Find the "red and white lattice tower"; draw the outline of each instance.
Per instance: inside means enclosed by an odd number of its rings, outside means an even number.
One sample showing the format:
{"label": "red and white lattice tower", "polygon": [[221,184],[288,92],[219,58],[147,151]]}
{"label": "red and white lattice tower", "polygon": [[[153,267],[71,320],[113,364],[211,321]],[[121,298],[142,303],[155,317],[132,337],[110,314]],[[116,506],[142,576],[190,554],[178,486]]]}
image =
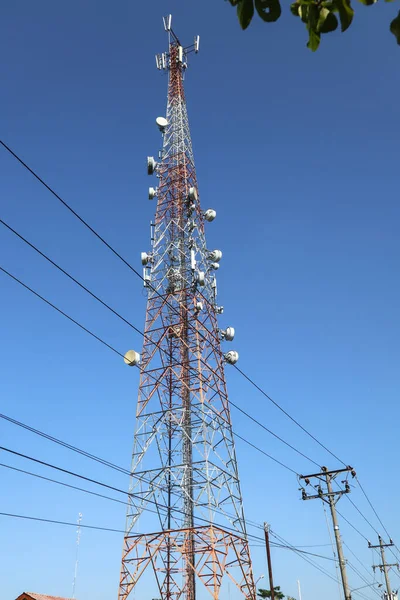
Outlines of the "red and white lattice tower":
{"label": "red and white lattice tower", "polygon": [[[199,37],[192,46],[184,48],[172,30],[170,16],[163,19],[169,40],[169,51],[156,57],[157,67],[169,72],[167,114],[156,121],[164,139],[158,162],[148,157],[148,172],[159,177],[158,187],[149,189],[149,198],[157,197],[157,208],[151,236],[151,252],[141,254],[148,297],[135,430],[131,480],[118,600],[126,600],[146,570],[152,572],[157,582],[158,596],[163,600],[191,600],[208,597],[207,590],[215,600],[219,598],[224,575],[234,583],[244,598],[255,600],[255,589],[246,530],[224,370],[225,363],[235,363],[238,357],[236,352],[221,351],[221,342],[233,340],[234,328],[218,329],[217,315],[224,310],[217,305],[215,273],[222,255],[220,250],[207,250],[204,226],[216,216],[213,210],[201,211],[183,84],[188,52],[198,52]],[[134,365],[138,360],[138,354],[131,352],[127,359]],[[137,533],[139,519],[140,530],[145,525],[147,533]]]}

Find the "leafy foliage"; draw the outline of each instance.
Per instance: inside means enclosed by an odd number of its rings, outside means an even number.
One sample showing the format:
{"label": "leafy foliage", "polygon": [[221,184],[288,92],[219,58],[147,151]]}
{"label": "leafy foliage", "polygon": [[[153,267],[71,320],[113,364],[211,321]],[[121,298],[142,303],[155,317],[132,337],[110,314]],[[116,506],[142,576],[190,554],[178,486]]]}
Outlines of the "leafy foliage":
{"label": "leafy foliage", "polygon": [[[257,595],[259,597],[263,599],[271,598],[271,591],[269,590],[263,589],[259,589]],[[280,586],[275,586],[274,589],[274,594],[275,600],[284,600],[282,599],[286,597],[285,596],[280,590]]]}
{"label": "leafy foliage", "polygon": [[[346,31],[353,22],[354,11],[349,0],[296,0],[290,6],[291,13],[300,19],[305,25],[308,32],[308,40],[307,47],[313,51],[318,49],[322,35],[329,33],[336,30],[340,20],[341,32]],[[280,18],[282,10],[280,0],[229,0],[230,4],[237,7],[238,20],[243,30],[251,24],[255,11],[264,22],[274,22]],[[398,14],[390,23],[390,30],[400,46],[400,10]],[[358,0],[363,4],[367,6],[374,4],[379,0]],[[388,2],[393,0],[384,0]]]}

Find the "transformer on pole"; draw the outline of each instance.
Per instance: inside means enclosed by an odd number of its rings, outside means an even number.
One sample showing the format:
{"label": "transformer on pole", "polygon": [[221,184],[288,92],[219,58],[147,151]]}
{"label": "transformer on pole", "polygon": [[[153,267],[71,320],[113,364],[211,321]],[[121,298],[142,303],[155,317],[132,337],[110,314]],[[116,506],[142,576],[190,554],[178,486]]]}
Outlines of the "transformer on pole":
{"label": "transformer on pole", "polygon": [[[225,363],[234,364],[238,359],[238,352],[221,350],[221,344],[233,340],[234,327],[218,328],[217,315],[224,311],[217,303],[216,271],[223,253],[219,250],[207,250],[204,226],[216,217],[214,209],[203,211],[200,204],[183,84],[188,54],[199,50],[199,37],[188,47],[183,47],[171,27],[171,16],[163,19],[169,42],[168,52],[156,56],[157,69],[169,71],[167,114],[156,119],[163,143],[157,160],[150,156],[147,161],[147,173],[159,177],[158,185],[150,188],[149,199],[157,198],[156,214],[152,227],[150,251],[141,253],[144,284],[148,294],[144,341],[140,364],[140,378],[130,485],[118,600],[126,600],[145,571],[153,571],[160,600],[194,600],[208,590],[214,600],[219,599],[224,574],[247,600],[255,600],[256,595],[246,530],[224,370]],[[139,355],[132,351],[126,355],[125,363],[138,365]]]}

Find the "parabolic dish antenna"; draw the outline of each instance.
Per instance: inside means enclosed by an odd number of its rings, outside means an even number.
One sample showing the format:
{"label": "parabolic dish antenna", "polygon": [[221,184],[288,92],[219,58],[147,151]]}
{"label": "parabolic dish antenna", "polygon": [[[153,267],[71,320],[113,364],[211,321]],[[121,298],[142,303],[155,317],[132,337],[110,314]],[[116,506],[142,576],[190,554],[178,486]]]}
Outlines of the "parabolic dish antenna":
{"label": "parabolic dish antenna", "polygon": [[163,132],[167,126],[168,124],[168,120],[163,117],[157,117],[156,119],[156,123],[160,130],[161,131]]}

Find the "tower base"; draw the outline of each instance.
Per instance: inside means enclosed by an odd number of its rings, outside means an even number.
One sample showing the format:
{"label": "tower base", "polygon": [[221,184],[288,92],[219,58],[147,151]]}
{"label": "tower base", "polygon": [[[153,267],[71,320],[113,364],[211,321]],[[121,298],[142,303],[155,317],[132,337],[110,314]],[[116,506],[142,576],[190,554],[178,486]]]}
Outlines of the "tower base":
{"label": "tower base", "polygon": [[248,541],[231,532],[214,526],[206,526],[143,534],[125,536],[124,543],[119,594],[119,600],[126,600],[146,569],[150,566],[155,576],[161,600],[177,600],[183,597],[187,600],[195,600],[190,592],[190,578],[188,572],[203,584],[214,600],[218,600],[223,576],[226,575],[238,588],[246,600],[255,600],[256,594],[249,550]]}

